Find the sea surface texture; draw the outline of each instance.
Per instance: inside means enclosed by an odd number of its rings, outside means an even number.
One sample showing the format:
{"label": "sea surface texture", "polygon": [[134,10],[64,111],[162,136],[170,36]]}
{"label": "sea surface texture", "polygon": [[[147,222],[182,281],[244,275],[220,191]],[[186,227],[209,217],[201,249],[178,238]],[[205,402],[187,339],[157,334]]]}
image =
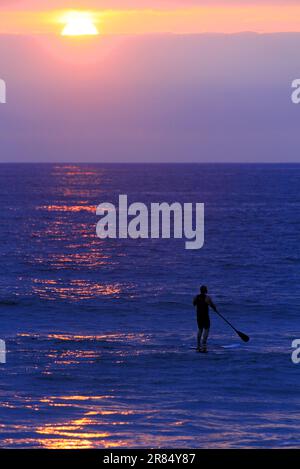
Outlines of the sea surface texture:
{"label": "sea surface texture", "polygon": [[[7,362],[1,365],[0,444],[2,448],[122,448],[128,447],[177,448],[291,448],[300,446],[300,365],[291,363],[292,339],[300,338],[299,317],[300,165],[84,165],[67,164],[39,165],[8,164],[0,166],[0,198],[1,218],[0,241],[0,297],[1,339],[6,340]],[[205,202],[205,246],[199,251],[186,250],[181,239],[101,240],[96,236],[96,206],[102,202],[117,203],[119,194],[128,194],[128,202]],[[212,312],[208,354],[196,354],[196,321],[192,300],[202,284],[207,284],[212,297],[222,313],[240,330],[251,336],[251,341],[245,345],[224,322]]]}

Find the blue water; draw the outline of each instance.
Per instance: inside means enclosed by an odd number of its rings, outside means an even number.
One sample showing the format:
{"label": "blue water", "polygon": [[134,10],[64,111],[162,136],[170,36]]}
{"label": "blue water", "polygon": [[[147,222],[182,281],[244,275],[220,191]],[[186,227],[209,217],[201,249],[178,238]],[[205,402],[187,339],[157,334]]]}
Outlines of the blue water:
{"label": "blue water", "polygon": [[[0,447],[79,448],[141,447],[244,448],[298,447],[300,443],[299,367],[291,362],[291,341],[300,336],[298,313],[299,300],[300,165],[11,165],[0,166],[0,197],[1,219],[0,246],[0,296],[1,338],[7,341],[7,363],[1,365]],[[205,202],[205,246],[200,251],[186,251],[182,240],[100,240],[95,235],[96,222],[95,207],[105,201],[116,203],[120,193],[128,194],[129,202]],[[201,283],[206,283],[221,312],[252,338],[248,344],[241,343],[228,326],[213,313],[208,355],[194,352],[196,328],[195,315],[191,302]]]}

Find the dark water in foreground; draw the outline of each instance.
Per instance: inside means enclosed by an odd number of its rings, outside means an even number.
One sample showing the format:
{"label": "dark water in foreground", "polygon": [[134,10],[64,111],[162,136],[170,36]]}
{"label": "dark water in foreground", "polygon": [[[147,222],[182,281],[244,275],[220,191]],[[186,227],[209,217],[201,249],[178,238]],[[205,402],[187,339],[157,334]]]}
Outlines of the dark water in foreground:
{"label": "dark water in foreground", "polygon": [[[300,445],[300,378],[300,367],[291,363],[291,341],[299,336],[299,208],[300,166],[293,165],[26,165],[1,165],[0,170],[0,197],[1,219],[0,246],[0,301],[1,337],[7,341],[7,364],[1,365],[0,447],[84,448],[105,447],[261,447],[296,447]],[[182,240],[101,241],[95,237],[95,206],[104,201],[116,203],[119,193],[127,193],[131,202],[205,202],[205,247],[199,251],[186,251]],[[191,301],[200,283],[207,283],[220,310],[242,330],[251,335],[251,343],[243,345],[220,319],[213,316],[209,355],[198,355],[191,349],[195,344],[195,319]],[[221,347],[238,344],[232,348]]]}

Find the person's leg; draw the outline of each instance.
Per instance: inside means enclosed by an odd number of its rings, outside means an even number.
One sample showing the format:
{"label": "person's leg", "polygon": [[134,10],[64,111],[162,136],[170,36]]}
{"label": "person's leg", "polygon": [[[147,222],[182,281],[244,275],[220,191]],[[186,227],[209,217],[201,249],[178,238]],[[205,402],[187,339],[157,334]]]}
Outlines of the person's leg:
{"label": "person's leg", "polygon": [[201,339],[203,331],[203,328],[198,328],[197,341],[197,350],[200,350],[201,346]]}
{"label": "person's leg", "polygon": [[209,328],[205,328],[204,330],[202,344],[204,350],[206,350],[207,345],[207,341],[209,334]]}

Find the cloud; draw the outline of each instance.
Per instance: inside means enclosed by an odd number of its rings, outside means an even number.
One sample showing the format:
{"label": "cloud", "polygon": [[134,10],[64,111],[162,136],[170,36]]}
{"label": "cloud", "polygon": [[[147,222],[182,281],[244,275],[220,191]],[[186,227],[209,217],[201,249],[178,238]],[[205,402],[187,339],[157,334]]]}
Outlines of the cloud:
{"label": "cloud", "polygon": [[297,59],[300,43],[300,34],[268,35],[243,34],[232,36],[215,35],[203,36],[163,36],[132,38],[106,38],[78,49],[48,38],[39,38],[4,36],[0,44],[0,76],[7,81],[8,103],[0,107],[0,129],[1,161],[246,161],[299,161],[299,108],[290,102],[291,82],[299,73]]}

